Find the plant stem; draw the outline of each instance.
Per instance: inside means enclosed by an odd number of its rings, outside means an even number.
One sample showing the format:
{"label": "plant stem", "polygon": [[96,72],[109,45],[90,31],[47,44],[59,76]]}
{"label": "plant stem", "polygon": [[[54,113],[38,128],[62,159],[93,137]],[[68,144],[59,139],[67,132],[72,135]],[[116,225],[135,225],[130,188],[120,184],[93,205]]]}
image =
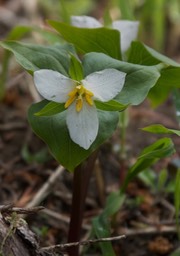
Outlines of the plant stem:
{"label": "plant stem", "polygon": [[8,67],[10,55],[10,52],[6,51],[4,53],[2,64],[2,71],[0,75],[1,76],[0,83],[0,101],[4,98],[5,94],[5,85],[8,71]]}
{"label": "plant stem", "polygon": [[124,160],[126,153],[126,132],[127,126],[126,121],[127,117],[127,113],[128,112],[125,111],[121,112],[120,119],[121,130],[120,137],[121,148],[120,151],[120,157],[121,159],[123,158]]}
{"label": "plant stem", "polygon": [[120,187],[124,182],[125,178],[127,169],[126,158],[126,136],[127,122],[127,118],[128,114],[127,110],[122,112],[121,111],[120,120],[120,128],[121,126],[120,133],[120,146],[121,144],[120,153],[120,159],[121,167],[119,177]]}
{"label": "plant stem", "polygon": [[[76,242],[80,240],[82,223],[86,197],[89,183],[91,175],[97,156],[97,152],[94,152],[88,159],[86,163],[81,164],[77,167],[76,167],[74,172],[73,189],[73,196],[72,200],[71,217],[69,230],[68,239],[68,243]],[[79,254],[79,247],[77,246],[75,247],[68,248],[68,252],[69,256],[78,256]]]}

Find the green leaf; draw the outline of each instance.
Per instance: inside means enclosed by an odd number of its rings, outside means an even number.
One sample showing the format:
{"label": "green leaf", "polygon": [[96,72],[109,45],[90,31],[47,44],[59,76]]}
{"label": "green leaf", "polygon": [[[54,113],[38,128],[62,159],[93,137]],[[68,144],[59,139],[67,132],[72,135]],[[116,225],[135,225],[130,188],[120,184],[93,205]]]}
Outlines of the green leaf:
{"label": "green leaf", "polygon": [[48,151],[47,147],[46,147],[35,153],[34,154],[30,153],[30,152],[27,145],[25,144],[22,149],[21,153],[23,160],[24,160],[29,164],[36,163],[40,163],[38,164],[44,163],[50,160],[51,158],[51,157]]}
{"label": "green leaf", "polygon": [[119,6],[121,14],[121,19],[124,20],[122,19],[127,20],[133,20],[134,18],[134,12],[132,4],[132,1],[122,0],[121,1],[117,1],[117,3]]}
{"label": "green leaf", "polygon": [[179,249],[177,249],[170,254],[170,256],[179,256],[180,254],[180,247],[177,248]]}
{"label": "green leaf", "polygon": [[[93,230],[95,234],[98,238],[106,237],[110,237],[111,235],[111,230],[110,226],[109,217],[115,214],[120,208],[124,202],[125,198],[125,195],[121,193],[118,191],[119,192],[114,192],[109,195],[107,199],[106,205],[104,210],[98,217],[94,218],[92,223],[93,225]],[[110,242],[106,243],[100,243],[100,247],[103,254],[103,256],[107,256],[111,255],[112,256],[114,255],[115,256],[114,251]]]}
{"label": "green leaf", "polygon": [[75,80],[80,81],[83,79],[83,71],[81,63],[75,56],[71,54],[70,57],[71,55],[70,65],[69,74],[71,78]]}
{"label": "green leaf", "polygon": [[29,44],[20,43],[11,41],[6,41],[0,43],[3,47],[10,51],[14,53],[15,56],[18,63],[24,68],[29,71],[33,72],[39,69],[49,69],[57,71],[67,76],[68,76],[69,65],[70,63],[70,59],[66,49],[67,49],[67,45],[59,45],[59,44],[51,46],[44,46]]}
{"label": "green leaf", "polygon": [[119,118],[118,112],[112,112],[98,111],[99,123],[99,131],[96,139],[88,150],[83,149],[72,141],[69,135],[66,123],[66,110],[58,114],[50,116],[35,116],[35,114],[45,107],[48,101],[42,101],[31,106],[29,110],[28,117],[31,126],[34,131],[48,146],[52,154],[59,163],[69,170],[73,171],[75,167],[85,160],[91,153],[95,150],[106,140],[112,135],[117,126],[118,122],[118,116]]}
{"label": "green leaf", "polygon": [[161,170],[160,174],[159,172],[158,182],[157,186],[159,191],[162,191],[165,187],[167,183],[168,177],[168,173],[166,169],[162,169],[164,170]]}
{"label": "green leaf", "polygon": [[162,103],[168,96],[171,90],[175,87],[179,88],[180,87],[179,78],[180,68],[180,64],[161,54],[157,52],[151,48],[139,42],[133,42],[132,44],[131,51],[129,57],[129,62],[137,64],[151,66],[151,65],[155,65],[159,63],[164,63],[166,64],[162,70],[161,68],[161,76],[154,87],[151,89],[148,95],[152,103],[153,107],[155,107]]}
{"label": "green leaf", "polygon": [[[11,55],[11,53],[10,52],[6,50],[3,54],[3,58],[1,59],[2,67],[1,77],[0,82],[0,100],[4,98],[6,88],[5,87],[7,76],[8,74],[9,62]],[[28,27],[24,26],[17,26],[11,30],[8,34],[6,38],[9,40],[16,40],[20,39],[26,35],[27,33],[31,32],[32,29]]]}
{"label": "green leaf", "polygon": [[116,98],[114,99],[122,104],[126,105],[130,104],[137,105],[141,103],[146,97],[149,91],[156,83],[160,76],[159,70],[159,66],[150,66],[152,67],[138,65],[120,61],[114,59],[104,54],[100,53],[90,53],[85,55],[83,61],[83,65],[84,71],[86,76],[94,72],[102,70],[109,68],[114,68],[127,73],[125,84],[122,90]]}
{"label": "green leaf", "polygon": [[35,113],[35,116],[49,116],[54,115],[60,113],[65,110],[64,103],[49,102],[45,100],[43,101],[48,103],[46,104],[48,105],[44,105],[46,106],[42,108],[39,112]]}
{"label": "green leaf", "polygon": [[165,138],[161,139],[156,141],[156,142],[149,146],[144,149],[138,158],[135,164],[130,168],[126,177],[123,185],[121,190],[124,191],[131,180],[139,173],[144,170],[148,168],[153,164],[159,159],[170,156],[171,155],[175,152],[174,146],[172,140],[168,138]]}
{"label": "green leaf", "polygon": [[154,124],[156,125],[152,125],[142,128],[143,131],[145,131],[157,134],[175,134],[179,136],[180,136],[180,130],[170,129],[169,129],[164,126],[160,124]]}
{"label": "green leaf", "polygon": [[[146,3],[150,3],[151,2],[153,10],[153,11],[150,15],[150,11],[148,20],[151,19],[151,34],[150,38],[153,38],[153,43],[155,48],[161,50],[163,49],[165,44],[166,26],[166,18],[165,5],[165,1],[163,0],[149,0],[151,1],[146,1]],[[145,29],[147,30],[147,26],[144,27],[146,27]],[[158,14],[162,13],[161,14],[161,15]],[[147,33],[149,32],[148,30]],[[148,9],[148,6],[147,7]]]}
{"label": "green leaf", "polygon": [[128,106],[129,105],[124,105],[120,103],[119,102],[114,100],[109,100],[111,101],[105,102],[95,101],[95,104],[98,109],[106,111],[121,111],[125,110]]}
{"label": "green leaf", "polygon": [[18,40],[25,36],[27,34],[31,32],[36,32],[44,38],[47,42],[54,43],[61,42],[59,41],[63,39],[61,39],[60,35],[49,30],[44,29],[34,26],[21,26],[21,25],[13,28],[8,34],[6,38],[6,40]]}
{"label": "green leaf", "polygon": [[176,116],[179,123],[180,125],[180,90],[178,89],[174,89],[173,92],[173,98],[176,110]]}
{"label": "green leaf", "polygon": [[60,22],[50,20],[48,23],[61,34],[66,41],[71,43],[75,45],[76,47],[81,53],[98,52],[104,53],[114,58],[119,59],[121,58],[120,49],[120,34],[117,30],[105,28],[104,27],[100,28],[90,29],[92,28],[79,28],[65,24]]}
{"label": "green leaf", "polygon": [[[85,0],[87,1],[81,0],[70,1],[64,0],[58,1],[59,5],[60,3],[60,8],[57,8],[57,4],[56,4],[52,6],[52,2],[50,0],[49,5],[48,7],[47,5],[47,11],[52,10],[52,7],[54,7],[54,12],[52,11],[53,15],[55,12],[58,18],[60,16],[63,21],[68,22],[67,17],[68,15],[70,20],[70,16],[75,14],[78,15],[82,15],[86,13],[90,13],[93,9],[95,7],[95,3],[91,0]],[[62,6],[63,3],[63,8]],[[45,3],[44,1],[43,3]]]}
{"label": "green leaf", "polygon": [[59,34],[55,33],[54,32],[54,31],[49,30],[45,29],[35,26],[32,27],[33,31],[34,32],[38,34],[38,36],[41,36],[43,40],[49,44],[52,44],[59,43],[63,42],[63,40]]}
{"label": "green leaf", "polygon": [[154,171],[150,169],[148,169],[144,170],[145,171],[139,173],[138,176],[139,179],[147,186],[154,190],[156,190],[157,183],[156,185],[157,175]]}
{"label": "green leaf", "polygon": [[32,27],[24,26],[17,26],[13,28],[8,34],[6,38],[6,40],[18,40],[20,39],[28,33],[32,31],[33,29]]}
{"label": "green leaf", "polygon": [[[64,103],[49,102],[47,101],[47,105],[43,108],[38,112],[34,114],[37,116],[49,116],[57,114],[65,110]],[[103,102],[95,101],[95,104],[98,109],[105,111],[121,111],[125,110],[128,106],[129,105],[123,105],[116,101],[112,100],[108,102]]]}
{"label": "green leaf", "polygon": [[[101,215],[98,217],[94,218],[92,222],[93,226],[93,231],[95,234],[97,238],[102,238],[109,237],[111,236],[110,229],[110,224],[106,216],[102,215]],[[101,247],[102,255],[105,256],[115,256],[114,250],[113,250],[111,242],[108,242],[104,243],[99,243],[100,249]]]}
{"label": "green leaf", "polygon": [[180,88],[180,80],[179,76],[180,72],[180,67],[175,67],[169,66],[169,67],[162,69],[160,78],[157,82],[155,86],[151,89],[148,96],[150,99],[152,103],[153,107],[157,107],[160,104],[164,102],[164,100],[166,100],[170,92],[174,90],[174,88]]}
{"label": "green leaf", "polygon": [[175,181],[175,192],[174,196],[175,206],[176,220],[178,227],[179,225],[179,221],[180,205],[180,169],[178,169]]}
{"label": "green leaf", "polygon": [[107,216],[111,216],[113,215],[120,209],[124,202],[126,197],[122,192],[121,194],[119,190],[118,192],[113,192],[108,196],[104,210],[102,214]]}
{"label": "green leaf", "polygon": [[134,41],[131,45],[128,61],[129,62],[136,64],[145,65],[150,66],[155,65],[159,63],[165,63],[169,66],[178,67],[180,67],[180,64],[161,54],[153,49],[138,41]]}

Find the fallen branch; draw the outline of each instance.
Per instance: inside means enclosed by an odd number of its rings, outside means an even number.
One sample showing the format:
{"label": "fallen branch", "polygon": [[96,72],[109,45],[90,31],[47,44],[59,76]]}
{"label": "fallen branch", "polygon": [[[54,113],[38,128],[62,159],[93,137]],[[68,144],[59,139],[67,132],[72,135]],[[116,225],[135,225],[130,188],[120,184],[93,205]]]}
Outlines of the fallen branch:
{"label": "fallen branch", "polygon": [[28,203],[26,207],[29,208],[37,206],[48,196],[52,189],[54,185],[57,180],[57,178],[61,175],[64,170],[64,167],[60,166],[53,172],[52,173],[49,178],[46,182],[39,190],[35,196],[34,196],[32,201]]}
{"label": "fallen branch", "polygon": [[0,211],[2,215],[2,216],[7,215],[14,213],[21,214],[34,214],[44,209],[46,209],[42,206],[35,207],[29,208],[25,208],[13,207],[13,205],[11,204],[7,205],[0,205]]}
{"label": "fallen branch", "polygon": [[120,231],[121,233],[125,234],[126,237],[132,236],[143,235],[155,234],[170,233],[176,233],[177,231],[177,226],[173,225],[174,226],[163,226],[153,227],[149,227],[141,229],[131,229],[121,228]]}
{"label": "fallen branch", "polygon": [[113,237],[103,238],[87,240],[76,242],[61,244],[41,248],[42,251],[63,251],[70,247],[79,246],[86,246],[88,245],[97,243],[102,242],[106,242],[120,240],[126,238],[126,236],[124,235],[120,235],[122,236],[117,236]]}
{"label": "fallen branch", "polygon": [[0,255],[7,256],[43,256],[48,255],[44,252],[40,252],[39,244],[38,243],[36,236],[29,228],[27,224],[19,215],[20,214],[34,214],[43,209],[45,209],[42,207],[38,207],[27,209],[20,208],[14,207],[11,205],[2,205],[4,206],[0,206],[0,241]]}

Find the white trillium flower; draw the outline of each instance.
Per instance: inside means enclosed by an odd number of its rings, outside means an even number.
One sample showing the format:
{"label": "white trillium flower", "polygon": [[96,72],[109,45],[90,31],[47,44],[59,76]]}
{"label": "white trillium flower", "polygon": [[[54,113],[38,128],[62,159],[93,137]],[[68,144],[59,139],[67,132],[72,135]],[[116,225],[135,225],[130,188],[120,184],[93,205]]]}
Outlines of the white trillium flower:
{"label": "white trillium flower", "polygon": [[89,148],[96,138],[98,133],[99,125],[97,110],[94,103],[94,100],[106,102],[114,98],[122,89],[124,85],[125,81],[126,73],[119,71],[115,69],[105,69],[101,71],[92,73],[82,80],[80,81],[76,81],[67,77],[56,71],[46,69],[42,69],[34,72],[34,82],[36,87],[38,91],[45,99],[59,103],[65,103],[65,107],[67,110],[66,121],[70,136],[73,142],[77,144],[87,150]]}
{"label": "white trillium flower", "polygon": [[123,53],[129,48],[133,40],[135,40],[137,38],[139,23],[138,21],[118,20],[120,21],[116,21],[112,22],[112,27],[117,30],[121,33],[121,49]]}
{"label": "white trillium flower", "polygon": [[93,17],[87,16],[71,16],[71,24],[76,27],[83,28],[98,28],[103,26],[98,20]]}
{"label": "white trillium flower", "polygon": [[[123,53],[130,47],[132,41],[136,39],[138,32],[139,22],[137,21],[121,20],[116,21],[112,22],[112,28],[116,29],[117,30],[121,33],[121,49]],[[95,28],[102,27],[102,25],[99,21],[92,17],[88,16],[71,16],[71,24],[74,26],[81,28]]]}

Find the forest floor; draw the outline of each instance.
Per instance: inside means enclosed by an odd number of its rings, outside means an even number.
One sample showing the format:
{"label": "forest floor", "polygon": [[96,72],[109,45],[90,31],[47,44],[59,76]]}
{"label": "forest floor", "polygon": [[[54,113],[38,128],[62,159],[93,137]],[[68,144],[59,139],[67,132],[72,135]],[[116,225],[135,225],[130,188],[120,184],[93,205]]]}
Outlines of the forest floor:
{"label": "forest floor", "polygon": [[[10,74],[7,83],[7,90],[4,100],[0,104],[0,205],[14,204],[17,207],[26,207],[42,205],[46,208],[36,214],[27,216],[26,220],[30,227],[37,235],[42,246],[47,246],[67,242],[69,220],[71,206],[73,174],[63,169],[59,169],[57,162],[53,159],[44,143],[34,135],[27,120],[27,111],[30,105],[37,99],[35,93],[27,84],[32,86],[32,78],[16,66]],[[149,186],[143,182],[141,178],[137,178],[129,184],[126,192],[127,198],[122,207],[117,214],[115,219],[115,223],[112,227],[112,235],[121,235],[125,234],[126,238],[120,241],[112,242],[117,255],[128,256],[168,256],[179,247],[180,243],[178,239],[173,198],[173,194],[170,190],[166,190],[166,185],[163,190],[158,191],[156,184]],[[119,153],[120,137],[120,129],[119,127],[111,139],[104,144],[100,149],[97,163],[91,179],[87,198],[82,231],[82,240],[87,239],[91,229],[91,223],[92,219],[102,212],[107,196],[110,192],[118,190],[122,177],[122,167]],[[148,101],[143,102],[140,106],[130,108],[128,112],[129,119],[127,128],[126,147],[126,164],[127,168],[133,164],[141,150],[155,141],[158,136],[143,132],[139,128],[152,124],[160,123],[170,128],[178,129],[178,124],[175,114],[175,110],[172,99],[170,97],[164,104],[155,110],[151,108]],[[168,172],[167,187],[170,181],[174,179],[176,170],[174,162],[179,161],[180,153],[180,138],[176,136],[172,136],[173,141],[177,152],[172,157],[161,160],[158,164],[153,167],[153,171],[155,177],[154,181],[157,182],[159,173],[166,168]],[[101,255],[96,249],[97,248],[92,246],[91,253],[87,254],[92,256]],[[41,190],[47,185],[49,189],[37,199],[37,195]],[[57,175],[50,185],[48,180],[53,177],[56,173]],[[101,189],[98,180],[100,178],[102,182],[102,187]]]}

